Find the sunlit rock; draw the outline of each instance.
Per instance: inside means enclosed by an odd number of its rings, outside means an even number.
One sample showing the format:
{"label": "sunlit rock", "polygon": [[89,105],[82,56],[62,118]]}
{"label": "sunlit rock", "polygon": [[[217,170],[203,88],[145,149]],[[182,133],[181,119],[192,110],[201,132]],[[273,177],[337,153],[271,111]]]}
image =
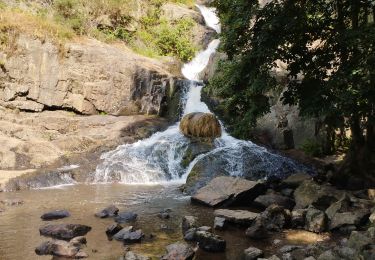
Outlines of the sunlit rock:
{"label": "sunlit rock", "polygon": [[180,123],[180,130],[184,135],[188,137],[205,138],[216,138],[220,137],[222,133],[220,123],[214,114],[207,113],[192,113],[185,115],[182,119]]}

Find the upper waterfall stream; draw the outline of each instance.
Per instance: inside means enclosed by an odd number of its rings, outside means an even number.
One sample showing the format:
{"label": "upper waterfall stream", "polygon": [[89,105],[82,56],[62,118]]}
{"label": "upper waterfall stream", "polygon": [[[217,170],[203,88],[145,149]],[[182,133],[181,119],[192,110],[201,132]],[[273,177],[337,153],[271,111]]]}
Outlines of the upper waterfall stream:
{"label": "upper waterfall stream", "polygon": [[[129,184],[154,184],[168,182],[185,182],[190,170],[198,163],[210,159],[210,166],[213,170],[219,169],[229,175],[236,176],[252,176],[256,179],[270,176],[290,173],[297,170],[300,166],[286,158],[269,152],[264,148],[258,146],[249,141],[242,141],[230,136],[223,127],[223,136],[215,140],[214,149],[207,153],[197,156],[185,169],[182,164],[184,154],[191,143],[191,140],[182,135],[179,130],[179,122],[162,132],[158,132],[148,138],[132,144],[121,145],[115,150],[102,155],[103,162],[97,166],[94,178],[95,183],[119,182]],[[204,86],[199,77],[200,73],[208,66],[210,58],[216,51],[220,43],[219,39],[215,39],[208,46],[206,50],[202,51],[189,63],[183,66],[182,73],[190,82],[189,87],[181,101],[184,107],[183,114],[194,112],[202,112],[211,113],[208,107],[201,99],[201,91]],[[208,26],[220,33],[220,23],[214,9],[203,6],[197,6],[201,12]]]}

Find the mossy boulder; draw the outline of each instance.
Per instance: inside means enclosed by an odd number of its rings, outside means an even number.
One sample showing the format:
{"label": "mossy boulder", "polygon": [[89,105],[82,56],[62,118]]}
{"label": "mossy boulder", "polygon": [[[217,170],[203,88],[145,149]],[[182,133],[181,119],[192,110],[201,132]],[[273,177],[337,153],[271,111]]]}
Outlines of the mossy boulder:
{"label": "mossy boulder", "polygon": [[185,115],[182,119],[180,123],[180,130],[185,136],[189,137],[213,139],[221,136],[222,132],[220,123],[216,116],[210,113],[204,113],[198,112],[196,113],[192,113]]}

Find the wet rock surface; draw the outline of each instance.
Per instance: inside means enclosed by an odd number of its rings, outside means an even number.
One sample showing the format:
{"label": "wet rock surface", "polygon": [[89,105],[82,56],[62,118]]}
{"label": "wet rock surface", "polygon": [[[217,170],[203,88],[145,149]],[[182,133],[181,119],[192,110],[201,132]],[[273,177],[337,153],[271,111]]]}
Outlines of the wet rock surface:
{"label": "wet rock surface", "polygon": [[259,215],[258,213],[250,212],[252,211],[238,210],[219,209],[214,211],[214,216],[225,219],[228,222],[245,225],[250,225]]}
{"label": "wet rock surface", "polygon": [[244,259],[247,260],[254,260],[258,259],[264,255],[263,251],[257,248],[253,247],[248,247],[244,252]]}
{"label": "wet rock surface", "polygon": [[239,204],[244,201],[250,201],[254,199],[257,195],[263,191],[264,187],[261,183],[238,178],[228,177],[222,176],[224,177],[218,177],[209,182],[208,185],[198,190],[191,198],[192,201],[213,207],[234,205]]}
{"label": "wet rock surface", "polygon": [[66,240],[70,240],[75,237],[79,236],[83,236],[87,234],[91,229],[91,227],[85,225],[77,224],[50,224],[52,225],[47,225],[42,227],[39,229],[40,235],[51,237],[57,239]]}
{"label": "wet rock surface", "polygon": [[35,249],[35,253],[38,255],[50,255],[59,257],[70,258],[74,259],[87,258],[88,256],[89,255],[82,250],[86,243],[86,239],[85,238],[81,238],[79,239],[75,238],[75,239],[70,241],[70,242],[60,240],[56,240],[48,241],[44,242]]}
{"label": "wet rock surface", "polygon": [[194,258],[195,252],[193,248],[187,244],[182,242],[177,242],[166,247],[167,254],[166,254],[160,259],[165,260],[191,260]]}
{"label": "wet rock surface", "polygon": [[198,243],[199,247],[200,248],[206,251],[211,252],[221,252],[225,251],[226,247],[226,241],[224,240],[220,237],[216,235],[206,231],[197,231],[195,235],[195,238]]}
{"label": "wet rock surface", "polygon": [[111,205],[106,208],[96,213],[95,212],[95,216],[101,218],[105,218],[117,216],[119,210],[116,206],[112,205]]}
{"label": "wet rock surface", "polygon": [[295,204],[294,200],[291,199],[285,196],[273,193],[272,194],[268,194],[259,196],[254,200],[255,203],[262,206],[262,207],[266,208],[273,204],[280,206],[281,206],[287,209],[291,209],[293,208]]}
{"label": "wet rock surface", "polygon": [[113,237],[116,240],[121,241],[125,243],[137,243],[141,242],[141,241],[144,236],[142,230],[134,230],[133,226],[128,226],[130,227],[125,227],[115,234]]}
{"label": "wet rock surface", "polygon": [[123,229],[124,228],[120,225],[116,223],[109,225],[106,230],[106,231],[107,236],[112,236],[114,235]]}
{"label": "wet rock surface", "polygon": [[50,220],[54,220],[59,219],[66,218],[70,216],[70,213],[66,210],[56,210],[54,211],[48,212],[42,215],[41,218],[41,219],[46,221]]}
{"label": "wet rock surface", "polygon": [[122,224],[120,223],[125,223],[132,222],[136,221],[136,220],[138,216],[136,213],[132,212],[120,212],[115,218],[115,220],[116,222]]}

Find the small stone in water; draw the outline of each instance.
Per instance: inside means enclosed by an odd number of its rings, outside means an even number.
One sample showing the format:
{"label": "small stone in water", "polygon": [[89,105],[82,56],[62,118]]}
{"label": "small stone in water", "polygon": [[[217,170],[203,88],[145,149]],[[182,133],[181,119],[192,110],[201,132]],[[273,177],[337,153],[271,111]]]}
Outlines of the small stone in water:
{"label": "small stone in water", "polygon": [[106,232],[106,233],[108,236],[112,236],[119,232],[119,231],[123,229],[124,228],[120,225],[116,223],[114,224],[113,224],[107,227]]}
{"label": "small stone in water", "polygon": [[83,236],[87,234],[91,229],[91,227],[85,225],[75,224],[56,224],[54,225],[48,225],[44,226],[39,229],[41,235],[63,240],[69,240],[75,237],[79,236]]}
{"label": "small stone in water", "polygon": [[215,217],[214,222],[214,229],[221,230],[225,229],[226,219],[221,217]]}
{"label": "small stone in water", "polygon": [[46,221],[51,220],[53,220],[65,218],[70,216],[70,213],[68,211],[64,210],[56,210],[54,211],[48,212],[42,215],[41,218],[41,219]]}
{"label": "small stone in water", "polygon": [[121,214],[120,212],[116,218],[115,216],[115,220],[117,223],[121,223],[132,222],[136,220],[138,215],[136,213],[130,212],[121,212]]}
{"label": "small stone in water", "polygon": [[106,208],[95,214],[96,217],[102,218],[113,217],[117,215],[119,211],[119,210],[116,206],[112,205],[111,205]]}

